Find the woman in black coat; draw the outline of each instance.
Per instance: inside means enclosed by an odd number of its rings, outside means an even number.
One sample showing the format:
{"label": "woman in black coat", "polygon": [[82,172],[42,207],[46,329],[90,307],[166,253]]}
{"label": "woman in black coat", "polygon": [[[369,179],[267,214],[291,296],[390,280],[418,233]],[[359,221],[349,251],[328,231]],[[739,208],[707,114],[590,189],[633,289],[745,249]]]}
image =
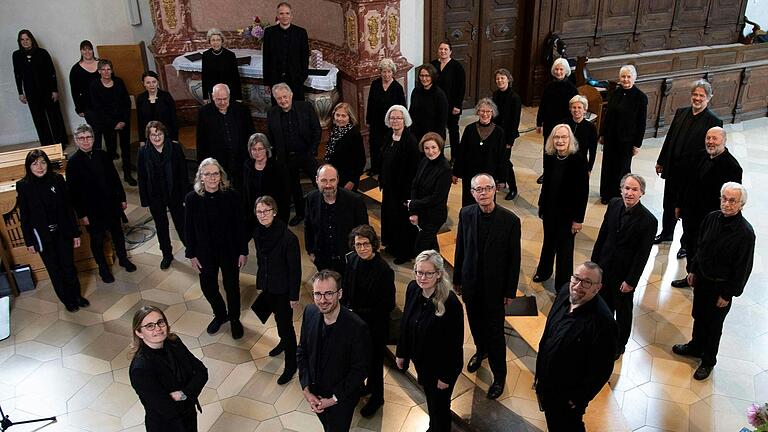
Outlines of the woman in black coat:
{"label": "woman in black coat", "polygon": [[[80,44],[81,59],[73,65],[70,71],[69,78],[71,92],[77,115],[84,119],[89,110],[90,102],[90,86],[93,81],[99,79],[98,66],[98,62],[94,54],[94,48],[92,44],[89,40],[83,40]],[[98,147],[102,147],[100,137],[95,142]]]}
{"label": "woman in black coat", "polygon": [[246,210],[249,215],[247,221],[249,230],[253,230],[256,225],[252,210],[255,205],[257,198],[267,195],[273,198],[277,204],[275,208],[279,219],[287,223],[290,215],[290,192],[287,168],[283,162],[273,157],[272,148],[267,136],[262,133],[255,133],[248,139],[248,151],[250,158],[244,162],[243,169],[242,192]]}
{"label": "woman in black coat", "polygon": [[167,132],[167,137],[172,141],[179,142],[175,101],[171,94],[159,88],[159,76],[153,71],[147,71],[142,74],[142,82],[146,90],[136,96],[137,128],[140,144],[145,143],[147,139],[146,132],[147,124],[152,121],[157,121],[165,125]]}
{"label": "woman in black coat", "polygon": [[366,165],[365,151],[362,137],[356,124],[357,120],[352,112],[349,103],[341,102],[336,105],[333,110],[333,124],[331,128],[324,158],[325,162],[331,164],[337,169],[339,176],[339,186],[349,190],[357,190],[361,176]]}
{"label": "woman in black coat", "polygon": [[25,161],[25,176],[16,183],[17,203],[21,228],[29,254],[39,253],[45,266],[56,294],[69,312],[74,312],[89,305],[88,300],[81,296],[81,288],[74,263],[73,248],[80,247],[80,231],[69,199],[67,186],[62,176],[50,170],[51,164],[47,154],[41,150],[32,150],[27,155]]}
{"label": "woman in black coat", "polygon": [[534,282],[543,282],[551,277],[553,265],[556,259],[555,288],[558,292],[568,281],[573,271],[573,259],[574,235],[581,231],[587,204],[588,188],[588,177],[586,163],[578,151],[578,145],[568,125],[561,124],[555,126],[546,143],[544,165],[545,163],[544,180],[538,203],[539,208],[538,213],[543,222],[543,241],[539,263],[533,279]]}
{"label": "woman in black coat", "polygon": [[386,347],[389,336],[390,313],[395,308],[395,292],[394,271],[378,252],[380,241],[374,229],[369,225],[360,225],[352,230],[349,235],[350,248],[354,251],[347,254],[342,286],[344,290],[341,303],[359,316],[367,324],[371,337],[371,349],[366,390],[371,396],[360,412],[363,417],[371,417],[384,403],[383,361],[386,354]]}
{"label": "woman in black coat", "polygon": [[297,341],[293,323],[293,310],[299,302],[299,292],[301,284],[301,263],[298,237],[289,230],[285,221],[276,218],[279,213],[276,200],[266,194],[256,199],[253,212],[258,221],[253,232],[253,237],[256,250],[258,267],[256,285],[265,299],[258,298],[257,302],[266,300],[270,310],[274,313],[280,342],[268,353],[272,358],[285,351],[285,366],[283,372],[276,382],[280,385],[284,385],[292,379],[297,369],[296,353]]}
{"label": "woman in black coat", "polygon": [[151,121],[147,124],[145,133],[149,138],[149,143],[139,149],[137,167],[140,199],[142,207],[148,207],[155,223],[160,249],[163,255],[160,265],[161,269],[168,269],[174,259],[171,244],[167,212],[170,212],[175,227],[180,239],[184,244],[184,198],[191,188],[183,150],[179,143],[171,140],[167,129],[163,123],[156,121]]}
{"label": "woman in black coat", "polygon": [[393,78],[396,71],[396,65],[390,58],[384,58],[378,64],[381,77],[372,81],[369,93],[366,109],[366,122],[369,128],[369,151],[371,160],[370,171],[371,175],[379,174],[381,167],[381,148],[387,137],[389,130],[385,120],[385,115],[393,105],[406,106],[405,94],[402,85]]}
{"label": "woman in black coat", "polygon": [[432,60],[430,64],[437,70],[438,74],[436,81],[436,85],[443,90],[447,98],[448,103],[447,124],[450,144],[453,152],[456,152],[459,144],[459,119],[461,115],[465,96],[466,78],[464,69],[461,63],[451,57],[452,53],[452,47],[450,41],[446,39],[440,42],[438,46],[438,58]]}
{"label": "woman in black coat", "polygon": [[513,79],[512,75],[507,69],[501,68],[495,72],[495,81],[498,89],[493,93],[492,99],[498,109],[498,114],[492,121],[504,130],[504,140],[505,148],[504,159],[506,166],[506,179],[509,190],[504,200],[513,200],[517,195],[517,185],[512,162],[511,161],[511,151],[515,141],[519,136],[519,127],[522,105],[521,98],[514,91],[511,86]]}
{"label": "woman in black coat", "polygon": [[236,56],[233,52],[228,49],[223,47],[225,40],[223,33],[218,28],[212,28],[207,33],[207,40],[211,48],[203,52],[202,57],[202,83],[203,99],[208,100],[212,98],[213,86],[220,83],[226,84],[229,88],[231,100],[242,100],[242,96],[241,81]]}
{"label": "woman in black coat", "polygon": [[596,157],[598,136],[596,126],[591,122],[585,119],[585,115],[588,109],[588,100],[583,95],[575,95],[569,103],[571,116],[564,119],[561,123],[566,124],[570,127],[578,143],[579,148],[579,152],[584,160],[587,161],[587,167],[588,173],[590,176],[594,165]]}
{"label": "woman in black coat", "polygon": [[457,379],[463,367],[464,320],[462,307],[448,280],[442,257],[436,250],[427,250],[420,253],[415,259],[414,272],[415,279],[408,284],[401,323],[401,330],[396,352],[396,364],[399,369],[406,370],[411,359],[416,367],[419,384],[424,387],[429,417],[429,431],[438,432],[451,432],[451,395]]}
{"label": "woman in black coat", "polygon": [[418,231],[414,246],[414,256],[427,249],[439,250],[437,235],[440,229],[447,219],[448,208],[447,202],[452,182],[450,165],[443,153],[444,141],[442,137],[436,133],[430,131],[420,141],[419,148],[425,157],[420,161],[411,187],[411,196],[407,204],[410,222],[417,227]]}
{"label": "woman in black coat", "polygon": [[416,139],[410,132],[411,118],[406,108],[402,105],[393,105],[386,114],[385,123],[392,133],[385,139],[382,151],[382,169],[378,179],[382,194],[381,213],[381,222],[382,242],[387,248],[387,252],[394,257],[394,263],[399,265],[409,261],[415,255],[413,250],[417,232],[417,228],[409,222],[409,216],[406,202],[410,199],[411,188],[418,164],[421,157]]}
{"label": "woman in black coat", "polygon": [[418,77],[417,83],[411,94],[410,105],[409,112],[413,121],[411,130],[417,140],[421,140],[424,135],[429,132],[434,132],[440,135],[444,140],[445,138],[449,106],[447,97],[442,89],[436,85],[437,75],[437,71],[433,65],[427,63],[418,67],[416,72]]}
{"label": "woman in black coat", "polygon": [[12,59],[15,80],[20,102],[29,107],[41,146],[59,143],[66,147],[68,140],[60,105],[56,72],[51,57],[45,49],[39,47],[34,37],[30,31],[26,29],[19,31],[17,41],[19,49],[13,52]]}
{"label": "woman in black coat", "polygon": [[170,324],[162,310],[154,306],[143,306],[133,316],[133,340],[130,348],[132,356],[129,372],[131,385],[137,394],[145,410],[145,427],[147,432],[197,432],[197,410],[201,410],[198,398],[208,379],[207,367],[193,355],[178,336],[171,332]]}
{"label": "woman in black coat", "polygon": [[[570,116],[569,107],[569,102],[573,96],[577,95],[578,91],[572,82],[567,78],[571,72],[570,66],[567,60],[563,58],[557,58],[550,69],[554,80],[547,84],[542,93],[541,100],[536,121],[537,129],[537,133],[542,133],[545,145],[548,139],[554,126],[563,119]],[[536,181],[541,184],[543,180],[543,174]]]}
{"label": "woman in black coat", "polygon": [[502,190],[505,186],[507,170],[504,158],[506,152],[505,139],[505,133],[503,129],[492,122],[492,118],[497,115],[498,109],[490,98],[483,98],[477,104],[475,109],[479,120],[465,127],[460,146],[453,155],[454,164],[453,169],[454,182],[459,178],[462,180],[462,207],[473,204],[475,200],[471,192],[471,180],[476,174],[485,173],[493,176],[497,188]]}
{"label": "woman in black coat", "polygon": [[600,141],[603,145],[603,155],[600,184],[601,203],[606,204],[611,198],[620,196],[619,184],[623,175],[631,172],[632,157],[639,152],[645,133],[648,99],[646,95],[634,85],[637,75],[635,67],[627,64],[620,69],[620,86],[616,88],[610,97],[606,109],[606,114],[601,126]]}

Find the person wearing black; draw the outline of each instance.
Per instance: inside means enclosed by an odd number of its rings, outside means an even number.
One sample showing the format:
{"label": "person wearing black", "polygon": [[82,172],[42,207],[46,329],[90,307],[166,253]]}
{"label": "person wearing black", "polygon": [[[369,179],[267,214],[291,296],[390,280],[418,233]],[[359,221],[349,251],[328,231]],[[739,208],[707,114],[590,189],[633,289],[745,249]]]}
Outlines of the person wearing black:
{"label": "person wearing black", "polygon": [[[293,18],[291,5],[286,2],[280,2],[277,7],[277,25],[267,27],[264,33],[262,44],[263,65],[264,81],[267,86],[271,87],[279,83],[286,83],[292,91],[292,97],[294,101],[302,101],[304,97],[304,83],[309,73],[309,49],[307,33],[305,29],[292,23]],[[273,92],[273,105],[276,97]]]}
{"label": "person wearing black", "polygon": [[569,104],[571,116],[563,120],[562,123],[568,125],[571,129],[579,145],[579,152],[582,157],[587,163],[587,170],[590,177],[595,161],[597,152],[598,136],[597,129],[593,123],[584,118],[588,108],[588,101],[583,95],[576,95],[571,100]]}
{"label": "person wearing black", "polygon": [[300,340],[297,351],[300,384],[305,398],[312,412],[316,413],[326,432],[342,432],[349,431],[354,411],[360,397],[360,392],[369,368],[370,336],[365,322],[354,313],[339,304],[343,294],[340,274],[331,270],[320,270],[310,278],[314,303],[306,306],[302,320]]}
{"label": "person wearing black", "polygon": [[276,101],[277,105],[270,108],[267,114],[267,135],[274,146],[277,158],[285,163],[288,168],[292,200],[294,207],[295,215],[289,222],[289,226],[295,226],[302,222],[305,216],[304,197],[300,180],[301,171],[310,178],[314,187],[317,168],[316,158],[322,130],[314,107],[309,102],[293,100],[291,88],[286,83],[280,83],[272,86],[272,94]]}
{"label": "person wearing black", "polygon": [[[243,167],[242,193],[246,209],[253,209],[258,198],[267,195],[276,201],[275,209],[277,213],[277,218],[288,224],[290,213],[290,193],[287,168],[283,162],[274,157],[270,143],[266,135],[259,133],[255,133],[248,139],[248,151],[250,158],[245,161]],[[256,226],[254,218],[248,217],[248,226],[251,231]]]}
{"label": "person wearing black", "polygon": [[[567,77],[571,74],[571,69],[567,60],[563,58],[557,58],[550,69],[554,80],[547,84],[543,90],[539,108],[536,119],[537,133],[542,133],[544,140],[545,146],[553,128],[559,121],[570,116],[569,107],[569,102],[573,96],[575,96],[579,93],[573,83]],[[543,174],[536,180],[540,185],[543,181]]]}
{"label": "person wearing black", "polygon": [[333,118],[333,125],[330,130],[329,137],[324,158],[325,162],[332,165],[338,169],[340,178],[339,183],[344,189],[356,191],[366,163],[364,143],[357,124],[357,120],[348,103],[340,102],[334,108],[332,112]]}
{"label": "person wearing black", "polygon": [[471,178],[480,173],[486,173],[492,176],[499,189],[505,188],[507,169],[507,164],[504,158],[506,153],[505,136],[504,130],[491,121],[498,113],[497,105],[489,98],[482,98],[474,108],[479,120],[466,126],[463,133],[460,147],[452,149],[453,171],[453,181],[456,182],[460,178],[462,182],[462,207],[474,204],[475,200],[471,191]]}
{"label": "person wearing black", "polygon": [[247,142],[255,130],[250,111],[246,106],[239,102],[231,100],[230,91],[226,84],[216,84],[213,88],[212,97],[213,101],[201,107],[198,112],[198,121],[196,129],[197,156],[198,162],[211,158],[216,159],[230,176],[233,187],[239,190],[241,186],[243,162],[248,159],[247,150]]}
{"label": "person wearing black", "polygon": [[[79,117],[85,118],[90,110],[90,87],[92,82],[100,78],[98,71],[98,62],[94,54],[94,48],[92,44],[89,40],[83,40],[80,44],[81,59],[73,65],[70,71],[69,78],[71,93],[75,107],[75,111]],[[98,148],[102,148],[102,136],[95,136],[95,144]]]}
{"label": "person wearing black", "polygon": [[413,361],[418,377],[418,382],[424,389],[429,417],[429,432],[451,432],[451,395],[463,365],[464,322],[463,309],[449,282],[442,257],[436,250],[425,250],[415,258],[414,279],[408,284],[401,323],[400,335],[396,351],[396,364],[399,369],[404,371],[408,369],[410,361]]}
{"label": "person wearing black", "polygon": [[[692,166],[687,168],[689,175],[680,191],[676,205],[676,216],[682,218],[684,232],[690,240],[686,245],[687,256],[691,257],[695,256],[697,246],[696,241],[701,223],[706,215],[720,208],[720,188],[727,182],[741,183],[743,170],[736,159],[725,146],[726,142],[726,132],[720,127],[713,127],[707,133],[705,139],[706,154],[700,156],[692,162]],[[678,288],[688,287],[687,277],[670,282],[672,286]],[[691,260],[688,260],[687,269],[690,273]]]}
{"label": "person wearing black", "polygon": [[362,417],[372,417],[384,403],[384,367],[383,362],[389,337],[390,312],[395,308],[395,292],[394,271],[378,252],[380,241],[374,229],[369,225],[362,225],[353,229],[349,236],[350,246],[354,251],[347,254],[345,271],[343,278],[344,295],[341,299],[341,304],[355,313],[367,324],[371,338],[371,348],[366,391],[372,395],[360,411]]}
{"label": "person wearing black", "polygon": [[[712,96],[712,87],[710,83],[702,79],[694,82],[691,87],[691,106],[677,109],[662,146],[655,168],[658,175],[665,180],[664,189],[662,224],[661,231],[654,240],[656,244],[672,240],[677,219],[675,215],[675,202],[680,194],[680,190],[691,175],[685,168],[691,165],[692,161],[705,153],[701,143],[705,141],[706,132],[713,127],[723,127],[723,122],[708,106]],[[685,244],[686,236],[684,231],[681,241],[681,248],[684,252],[678,252],[678,258],[685,258]]]}
{"label": "person wearing black", "polygon": [[13,52],[12,61],[19,101],[29,106],[35,128],[41,145],[49,145],[59,143],[65,148],[68,140],[60,105],[56,71],[49,53],[44,49],[39,47],[32,33],[27,29],[19,31],[17,41],[19,49]]}
{"label": "person wearing black", "polygon": [[752,271],[755,247],[755,234],[751,225],[744,217],[741,212],[747,201],[747,191],[741,184],[734,182],[726,182],[721,189],[720,210],[709,213],[702,222],[699,232],[697,249],[689,266],[690,270],[687,277],[689,285],[694,287],[692,312],[693,320],[693,328],[691,340],[687,343],[674,345],[672,351],[676,354],[700,358],[701,362],[694,374],[695,380],[703,380],[709,377],[717,361],[717,356],[724,321],[731,307],[733,298],[741,295]]}
{"label": "person wearing black", "polygon": [[407,203],[411,194],[411,188],[418,164],[421,157],[416,139],[410,132],[411,118],[404,105],[393,105],[387,112],[385,118],[385,125],[391,129],[391,134],[383,141],[381,174],[378,179],[382,195],[381,208],[381,236],[382,244],[386,246],[386,251],[394,257],[394,264],[399,265],[409,261],[414,255],[414,245],[417,233],[417,228],[409,222]]}
{"label": "person wearing black", "polygon": [[600,295],[604,300],[611,312],[615,312],[618,329],[618,348],[616,359],[624,353],[632,328],[633,306],[634,293],[650,255],[658,223],[656,218],[640,201],[645,192],[646,186],[645,179],[639,175],[628,173],[620,181],[621,198],[613,198],[607,208],[590,259],[603,269],[603,287],[600,291]]}
{"label": "person wearing black", "polygon": [[304,231],[306,251],[318,270],[331,269],[343,275],[345,266],[345,255],[351,251],[347,240],[352,228],[369,223],[366,206],[360,195],[342,188],[338,188],[339,178],[337,169],[328,163],[318,168],[316,181],[319,188],[307,194],[306,199],[307,218]]}
{"label": "person wearing black", "polygon": [[106,144],[107,153],[111,160],[117,159],[117,142],[119,138],[124,181],[131,186],[136,186],[137,182],[131,175],[130,121],[131,101],[124,82],[118,77],[113,75],[113,69],[111,61],[107,59],[99,59],[98,64],[100,79],[92,81],[89,91],[91,100],[90,112],[86,117],[92,122],[91,126],[96,131],[95,136],[103,136]]}
{"label": "person wearing black", "polygon": [[137,130],[140,144],[144,144],[148,138],[145,133],[147,129],[147,124],[151,121],[157,121],[163,124],[167,130],[168,138],[172,141],[178,142],[178,127],[177,123],[175,102],[171,94],[159,88],[159,76],[153,71],[147,71],[142,74],[142,82],[146,90],[136,96]]}
{"label": "person wearing black", "polygon": [[449,108],[449,103],[445,92],[436,85],[437,71],[433,65],[427,63],[418,67],[416,71],[418,77],[418,81],[411,94],[409,112],[413,121],[411,129],[417,140],[421,140],[424,135],[429,132],[435,132],[445,139]]}
{"label": "person wearing black", "polygon": [[411,187],[410,199],[406,202],[411,224],[417,227],[418,231],[414,244],[414,256],[427,249],[439,250],[437,235],[440,229],[447,219],[448,209],[447,202],[452,182],[451,166],[443,154],[444,140],[440,135],[433,131],[424,135],[419,144],[419,149],[424,155],[417,168]]}
{"label": "person wearing black", "polygon": [[130,382],[144,408],[145,414],[145,427],[148,432],[197,432],[197,409],[201,410],[198,398],[208,379],[208,371],[204,364],[192,354],[179,337],[171,331],[170,324],[162,310],[154,306],[143,306],[133,315],[133,340],[130,348],[131,362],[129,369]]}
{"label": "person wearing black", "polygon": [[586,209],[589,188],[586,162],[577,151],[579,147],[568,125],[561,124],[554,127],[545,147],[544,170],[544,180],[538,202],[538,215],[542,219],[544,231],[540,258],[533,281],[539,283],[547,280],[552,276],[553,261],[556,260],[555,283],[555,291],[559,290],[567,281],[573,269],[574,236],[581,231]]}
{"label": "person wearing black", "polygon": [[510,303],[516,296],[521,260],[521,220],[512,212],[494,203],[496,186],[491,175],[482,172],[472,179],[472,191],[476,204],[461,208],[458,223],[454,264],[453,283],[454,289],[464,300],[468,320],[476,349],[467,366],[468,372],[473,373],[479,370],[483,359],[487,357],[493,374],[493,380],[487,392],[488,399],[497,399],[504,390],[506,375],[506,342],[504,330],[505,316],[504,306]]}
{"label": "person wearing black", "polygon": [[76,129],[74,133],[78,150],[70,158],[66,167],[66,175],[73,206],[81,222],[86,228],[90,236],[90,245],[94,259],[98,265],[100,278],[107,284],[115,281],[104,254],[105,235],[109,232],[119,263],[128,272],[133,272],[138,268],[128,258],[121,222],[127,205],[125,192],[112,160],[104,150],[94,148],[94,136],[92,128],[84,123]]}
{"label": "person wearing black", "polygon": [[619,193],[615,186],[623,176],[631,171],[631,164],[633,156],[637,155],[641,146],[645,134],[648,99],[646,95],[634,85],[637,75],[635,67],[631,65],[625,65],[620,69],[619,80],[620,86],[615,89],[609,98],[600,133],[600,141],[603,145],[603,157],[601,169],[600,186],[601,203],[605,204],[612,198],[617,197]]}
{"label": "person wearing black", "polygon": [[157,121],[151,121],[147,124],[145,133],[149,138],[148,144],[139,148],[137,165],[140,200],[142,207],[148,207],[154,221],[159,244],[163,257],[160,264],[161,269],[169,268],[174,258],[170,239],[169,224],[167,212],[170,212],[176,230],[182,243],[184,243],[184,198],[191,188],[183,149],[178,142],[172,141],[164,124]]}
{"label": "person wearing black", "polygon": [[268,194],[256,198],[253,212],[258,222],[254,227],[253,236],[257,257],[258,268],[256,287],[263,292],[259,296],[265,296],[270,309],[274,314],[280,342],[269,352],[269,356],[274,357],[285,351],[285,364],[283,373],[277,379],[278,385],[284,385],[292,379],[297,370],[296,355],[297,342],[293,322],[293,310],[299,302],[299,292],[301,285],[301,264],[299,242],[297,236],[289,230],[287,224],[282,220],[275,217],[279,215],[276,201]]}
{"label": "person wearing black", "polygon": [[366,120],[369,130],[369,151],[371,160],[370,171],[371,175],[379,174],[381,169],[381,150],[383,145],[387,140],[390,130],[386,123],[386,114],[391,107],[395,105],[406,106],[404,89],[401,84],[393,78],[396,71],[396,65],[390,58],[384,58],[378,63],[380,77],[373,80],[370,87],[366,108]]}
{"label": "person wearing black", "polygon": [[57,296],[68,312],[75,312],[81,307],[87,307],[91,303],[81,295],[81,287],[74,264],[73,249],[80,246],[80,232],[69,200],[68,191],[64,178],[50,169],[51,163],[46,153],[41,150],[32,150],[27,155],[25,161],[25,176],[16,183],[17,199],[21,229],[27,249],[30,254],[39,253]]}
{"label": "person wearing black", "polygon": [[[185,223],[186,257],[190,259],[193,269],[198,272],[202,293],[211,306],[214,316],[207,328],[207,334],[216,334],[225,321],[230,320],[232,339],[240,339],[245,332],[240,321],[240,301],[239,270],[247,263],[248,247],[248,238],[240,194],[230,188],[226,172],[214,158],[208,158],[201,162],[195,178],[194,189],[185,196]],[[220,269],[227,299],[225,303],[219,291],[218,278]]]}
{"label": "person wearing black", "polygon": [[522,105],[521,98],[514,91],[511,86],[513,79],[512,74],[506,69],[502,68],[495,71],[495,81],[498,88],[493,94],[492,101],[496,104],[498,111],[498,115],[494,117],[493,122],[501,127],[504,132],[504,142],[505,146],[504,161],[506,165],[506,176],[508,190],[504,200],[512,200],[518,195],[517,185],[512,162],[511,161],[511,151],[515,141],[519,136],[519,127]]}
{"label": "person wearing black", "polygon": [[212,28],[207,33],[206,38],[211,47],[202,53],[202,85],[203,99],[207,101],[214,97],[213,92],[214,86],[218,84],[224,84],[228,86],[232,99],[237,100],[242,100],[242,92],[240,75],[237,63],[236,55],[228,49],[223,47],[225,40],[223,33],[218,28]]}
{"label": "person wearing black", "polygon": [[612,315],[602,298],[596,295],[601,289],[602,271],[597,264],[587,261],[577,267],[568,284],[559,291],[550,310],[539,345],[534,385],[540,408],[545,414],[548,431],[586,431],[582,418],[589,403],[599,392],[611,376],[613,369],[617,343],[617,327]]}
{"label": "person wearing black", "polygon": [[442,40],[438,47],[438,58],[431,61],[431,65],[437,70],[438,74],[436,85],[444,91],[448,101],[447,124],[449,140],[453,152],[458,151],[459,139],[459,127],[458,123],[460,118],[465,95],[466,79],[464,69],[460,62],[451,58],[452,48],[450,41],[446,40]]}

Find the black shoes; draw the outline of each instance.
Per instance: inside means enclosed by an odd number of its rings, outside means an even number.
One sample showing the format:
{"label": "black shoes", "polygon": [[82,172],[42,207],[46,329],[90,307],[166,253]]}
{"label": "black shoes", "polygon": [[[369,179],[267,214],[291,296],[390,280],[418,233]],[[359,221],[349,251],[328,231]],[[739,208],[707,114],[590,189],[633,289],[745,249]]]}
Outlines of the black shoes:
{"label": "black shoes", "polygon": [[279,343],[279,344],[269,351],[268,355],[271,357],[275,357],[279,355],[283,352],[284,348],[283,350],[282,344]]}
{"label": "black shoes", "polygon": [[280,376],[277,381],[278,385],[282,385],[286,384],[291,381],[296,372],[296,368],[292,368],[286,368]]}
{"label": "black shoes", "polygon": [[656,235],[654,239],[653,244],[659,244],[663,242],[668,242],[673,240],[672,236],[663,236],[660,234],[658,235]]}
{"label": "black shoes", "polygon": [[384,403],[385,401],[372,398],[361,408],[360,413],[362,417],[369,418],[373,416]]}
{"label": "black shoes", "polygon": [[545,281],[551,278],[551,275],[547,276],[544,276],[538,273],[537,273],[533,276],[532,280],[533,282],[540,283]]}
{"label": "black shoes", "polygon": [[85,308],[83,307],[88,307],[90,306],[90,302],[85,298],[84,297],[80,297],[78,301],[78,302],[77,306],[80,307]]}
{"label": "black shoes", "polygon": [[218,332],[223,323],[226,322],[226,319],[217,317],[214,317],[212,321],[208,325],[206,330],[209,335],[212,335]]}
{"label": "black shoes", "polygon": [[291,218],[289,222],[289,226],[294,226],[298,225],[304,220],[304,216],[301,216],[297,215],[292,218]]}
{"label": "black shoes", "polygon": [[690,286],[688,283],[686,276],[684,278],[676,280],[671,281],[671,286],[677,288],[685,288]]}
{"label": "black shoes", "polygon": [[701,365],[696,370],[693,376],[694,378],[695,379],[699,381],[707,379],[710,375],[713,369],[713,367],[709,367]]}
{"label": "black shoes", "polygon": [[493,400],[497,399],[503,392],[504,388],[504,382],[494,381],[489,388],[487,394],[487,398]]}
{"label": "black shoes", "polygon": [[470,359],[467,366],[467,372],[473,373],[480,369],[483,359],[487,358],[487,354],[481,353],[475,353]]}
{"label": "black shoes", "polygon": [[518,195],[518,191],[516,190],[510,190],[506,195],[504,199],[508,201],[513,200]]}
{"label": "black shoes", "polygon": [[160,269],[164,270],[169,268],[171,265],[171,263],[174,259],[173,255],[167,255],[169,256],[164,256],[160,264]]}
{"label": "black shoes", "polygon": [[544,180],[543,174],[537,178],[536,183],[539,184],[543,184],[543,178]]}
{"label": "black shoes", "polygon": [[244,329],[239,319],[234,319],[230,321],[231,325],[231,330],[232,338],[236,340],[242,338],[244,334]]}
{"label": "black shoes", "polygon": [[124,177],[125,183],[129,185],[130,186],[137,186],[137,181],[130,175],[125,175]]}
{"label": "black shoes", "polygon": [[678,355],[700,358],[701,357],[701,353],[691,348],[689,344],[677,344],[672,347],[672,352]]}
{"label": "black shoes", "polygon": [[676,257],[678,258],[676,259],[681,259],[686,258],[687,254],[687,253],[686,249],[681,247],[677,253]]}
{"label": "black shoes", "polygon": [[125,258],[119,258],[118,263],[119,261],[119,265],[123,267],[127,272],[133,272],[137,270],[137,268],[135,264],[130,261],[127,257],[123,257]]}
{"label": "black shoes", "polygon": [[103,282],[106,283],[112,283],[116,280],[115,279],[109,268],[105,267],[100,267],[99,270],[99,275]]}

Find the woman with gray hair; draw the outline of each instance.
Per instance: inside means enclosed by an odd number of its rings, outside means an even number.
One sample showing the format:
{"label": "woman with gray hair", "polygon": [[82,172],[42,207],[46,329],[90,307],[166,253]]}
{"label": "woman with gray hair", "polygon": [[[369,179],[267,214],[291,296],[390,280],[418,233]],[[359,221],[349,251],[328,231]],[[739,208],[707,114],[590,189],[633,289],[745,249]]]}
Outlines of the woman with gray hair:
{"label": "woman with gray hair", "polygon": [[257,198],[267,195],[272,197],[277,203],[276,210],[278,218],[287,223],[290,215],[290,193],[288,173],[286,165],[281,161],[273,157],[272,147],[266,135],[262,133],[255,133],[248,139],[248,153],[250,158],[243,162],[242,192],[246,211],[249,233],[255,226],[255,220],[253,216],[253,210]]}
{"label": "woman with gray hair", "polygon": [[503,189],[506,183],[507,169],[505,158],[506,145],[505,140],[505,131],[491,120],[498,115],[498,109],[495,103],[489,98],[483,98],[477,104],[475,109],[479,120],[465,127],[457,154],[453,154],[453,177],[462,179],[462,206],[474,204],[475,200],[471,193],[471,180],[476,174],[487,173],[493,177],[498,189]]}
{"label": "woman with gray hair", "polygon": [[571,129],[579,145],[579,152],[587,163],[588,173],[591,173],[595,161],[597,149],[597,131],[596,126],[585,118],[588,108],[588,100],[583,95],[576,95],[570,100],[569,105],[571,116],[564,119],[561,123],[567,124]]}
{"label": "woman with gray hair", "polygon": [[406,105],[405,94],[402,85],[393,78],[396,71],[396,65],[390,58],[384,58],[378,63],[380,77],[372,81],[369,93],[366,109],[366,122],[369,128],[369,150],[371,163],[369,172],[371,176],[379,173],[381,169],[381,149],[389,131],[385,119],[385,114],[394,105]]}
{"label": "woman with gray hair", "polygon": [[241,81],[237,63],[236,56],[233,52],[223,46],[225,42],[225,37],[221,30],[215,28],[211,28],[206,35],[210,48],[202,53],[202,73],[203,99],[207,100],[211,98],[214,85],[221,83],[228,85],[231,99],[238,100],[242,100]]}

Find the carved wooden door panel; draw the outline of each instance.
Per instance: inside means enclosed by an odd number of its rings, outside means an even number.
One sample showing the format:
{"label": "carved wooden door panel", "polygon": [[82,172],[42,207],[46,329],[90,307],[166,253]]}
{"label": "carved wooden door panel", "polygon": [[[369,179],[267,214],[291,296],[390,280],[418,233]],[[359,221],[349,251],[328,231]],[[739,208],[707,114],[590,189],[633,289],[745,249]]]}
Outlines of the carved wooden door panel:
{"label": "carved wooden door panel", "polygon": [[556,2],[556,14],[554,32],[558,33],[563,37],[567,39],[573,39],[581,37],[593,37],[596,29],[599,2],[596,0],[564,0]]}
{"label": "carved wooden door panel", "polygon": [[[482,33],[479,37],[479,59],[477,79],[478,99],[484,97],[490,97],[496,88],[494,72],[500,68],[506,68],[515,76],[520,76],[517,69],[518,45],[520,41],[519,32],[520,27],[518,23],[519,11],[519,0],[483,0],[480,25]],[[513,89],[517,87],[513,83]]]}
{"label": "carved wooden door panel", "polygon": [[718,115],[722,119],[724,123],[732,123],[738,95],[738,91],[742,77],[742,72],[740,70],[709,74],[708,79],[712,85],[714,95],[710,103],[710,109]]}
{"label": "carved wooden door panel", "polygon": [[700,28],[706,25],[709,8],[710,0],[679,0],[678,3],[673,24],[673,28]]}
{"label": "carved wooden door panel", "polygon": [[[473,106],[477,98],[478,55],[479,39],[480,4],[482,0],[445,0],[445,19],[444,24],[446,38],[452,42],[452,57],[461,63],[465,70],[466,78],[466,90],[464,102],[464,107]],[[430,58],[436,58],[439,41],[434,42],[434,52],[430,53]]]}
{"label": "carved wooden door panel", "polygon": [[637,32],[659,30],[669,30],[673,20],[676,0],[647,0],[640,2],[638,11]]}

